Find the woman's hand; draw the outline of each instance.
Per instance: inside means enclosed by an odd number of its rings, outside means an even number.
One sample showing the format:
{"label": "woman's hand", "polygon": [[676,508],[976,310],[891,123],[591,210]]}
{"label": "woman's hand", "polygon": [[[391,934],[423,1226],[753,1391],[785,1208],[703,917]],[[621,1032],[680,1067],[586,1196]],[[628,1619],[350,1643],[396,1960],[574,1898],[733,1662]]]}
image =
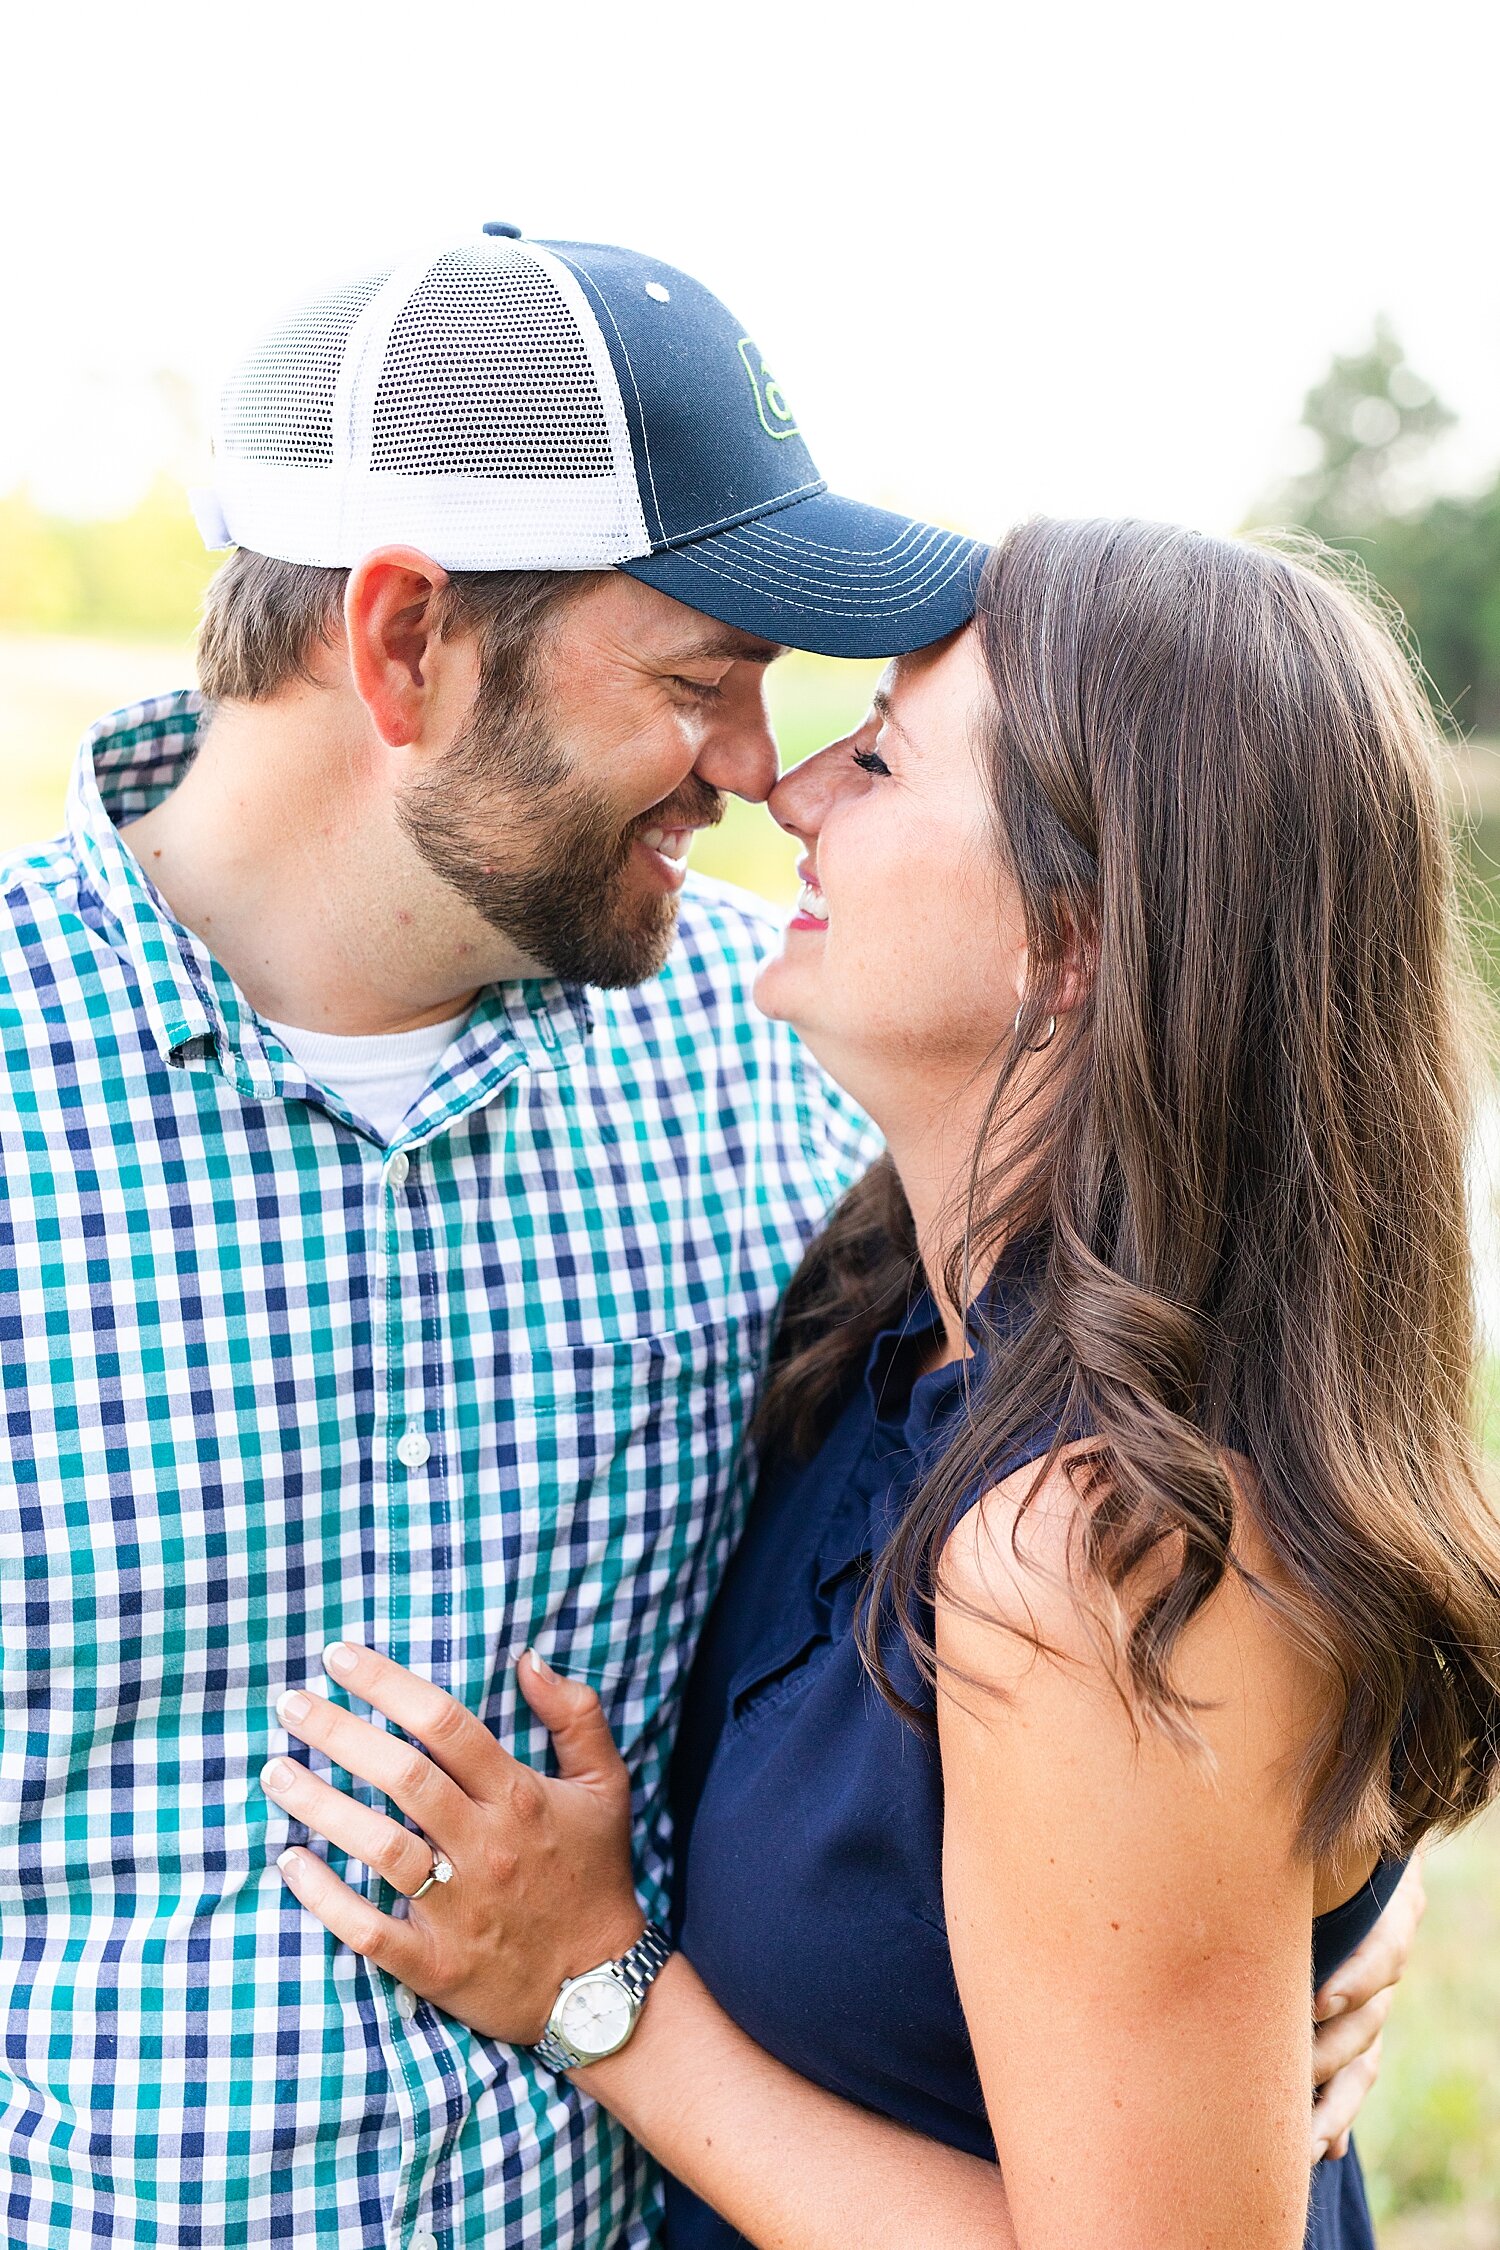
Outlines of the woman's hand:
{"label": "woman's hand", "polygon": [[[412,1824],[410,1828],[357,1801],[286,1758],[272,1758],[260,1776],[266,1792],[286,1813],[370,1868],[410,1900],[400,1920],[376,1909],[309,1850],[293,1847],[277,1863],[294,1895],[351,1949],[484,2035],[522,2044],[540,2039],[562,1981],[626,1952],[646,1925],[632,1885],[629,1781],[594,1691],[561,1678],[529,1650],[516,1668],[524,1698],[551,1735],[560,1773],[551,1779],[511,1758],[480,1720],[437,1686],[374,1652],[336,1643],[323,1653],[328,1676],[425,1746],[428,1755],[316,1694],[283,1694],[276,1708],[285,1730],[384,1793]],[[450,1862],[453,1876],[415,1899],[437,1856]]]}

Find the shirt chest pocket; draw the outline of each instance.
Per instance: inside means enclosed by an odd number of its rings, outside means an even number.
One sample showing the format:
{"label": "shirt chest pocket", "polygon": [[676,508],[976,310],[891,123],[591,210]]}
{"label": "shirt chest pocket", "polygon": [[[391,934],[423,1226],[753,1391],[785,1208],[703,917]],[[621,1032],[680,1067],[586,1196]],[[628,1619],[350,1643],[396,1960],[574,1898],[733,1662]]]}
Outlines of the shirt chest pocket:
{"label": "shirt chest pocket", "polygon": [[653,1652],[674,1639],[689,1649],[741,1518],[738,1453],[754,1399],[764,1345],[765,1321],[751,1315],[667,1334],[629,1337],[507,1358],[497,1368],[494,1416],[496,1522],[502,1549],[497,1561],[514,1614],[507,1630],[513,1642],[531,1639],[562,1668],[607,1692],[614,1684],[639,1679]]}
{"label": "shirt chest pocket", "polygon": [[753,1398],[763,1343],[765,1321],[748,1315],[665,1334],[630,1336],[523,1354],[504,1353],[496,1363],[492,1425],[501,1465],[527,1489],[541,1518],[553,1522],[590,1507],[597,1493],[635,1494],[665,1469],[712,1483],[736,1453]]}

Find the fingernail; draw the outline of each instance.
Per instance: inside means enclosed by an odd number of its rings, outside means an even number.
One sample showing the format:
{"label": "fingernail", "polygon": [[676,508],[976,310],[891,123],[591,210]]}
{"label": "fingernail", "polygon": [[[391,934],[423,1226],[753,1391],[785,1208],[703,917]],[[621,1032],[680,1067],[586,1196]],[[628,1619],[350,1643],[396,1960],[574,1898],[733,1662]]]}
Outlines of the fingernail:
{"label": "fingernail", "polygon": [[277,1757],[268,1762],[261,1771],[260,1779],[262,1787],[272,1795],[280,1794],[293,1783],[293,1769],[289,1761]]}
{"label": "fingernail", "polygon": [[276,1864],[279,1869],[285,1872],[291,1866],[297,1863],[300,1855],[296,1847],[289,1847],[278,1856]]}
{"label": "fingernail", "polygon": [[309,1696],[300,1691],[285,1691],[278,1700],[276,1707],[278,1715],[286,1719],[303,1720],[312,1709],[312,1702]]}
{"label": "fingernail", "polygon": [[1347,2011],[1349,2004],[1348,1994],[1335,1992],[1328,1995],[1320,2021],[1329,2021]]}
{"label": "fingernail", "polygon": [[557,1680],[559,1676],[534,1648],[527,1648],[526,1658],[537,1675],[546,1680]]}
{"label": "fingernail", "polygon": [[344,1679],[352,1675],[357,1666],[358,1652],[342,1641],[335,1641],[324,1649],[322,1659],[324,1667],[334,1678]]}

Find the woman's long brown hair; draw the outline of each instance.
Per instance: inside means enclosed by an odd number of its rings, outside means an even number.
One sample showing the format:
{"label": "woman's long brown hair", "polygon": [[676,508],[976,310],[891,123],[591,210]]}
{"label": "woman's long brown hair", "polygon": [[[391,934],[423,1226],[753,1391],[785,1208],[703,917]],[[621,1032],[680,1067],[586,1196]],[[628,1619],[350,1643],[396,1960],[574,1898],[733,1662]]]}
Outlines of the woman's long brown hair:
{"label": "woman's long brown hair", "polygon": [[[956,1303],[1019,1237],[1034,1244],[1034,1309],[1020,1334],[990,1337],[955,1441],[917,1492],[875,1571],[864,1614],[864,1654],[886,1694],[915,1715],[887,1664],[893,1623],[934,1678],[933,1596],[952,1523],[1040,1424],[1088,1435],[1069,1467],[1081,1500],[1075,1592],[1107,1626],[1135,1716],[1191,1747],[1199,1729],[1172,1676],[1180,1636],[1245,1554],[1236,1512],[1248,1509],[1275,1565],[1251,1581],[1330,1672],[1327,1718],[1305,1751],[1303,1845],[1311,1852],[1398,1851],[1477,1810],[1492,1790],[1500,1747],[1500,1537],[1477,1473],[1471,1422],[1474,1328],[1464,1163],[1474,1059],[1437,731],[1410,662],[1373,605],[1317,559],[1148,523],[1042,522],[1014,531],[989,560],[974,621],[992,692],[978,748],[1000,862],[1021,890],[1030,952],[1027,1003],[997,1074],[946,1284]],[[895,1171],[884,1161],[848,1196],[810,1252],[789,1294],[760,1439],[807,1450],[919,1271],[912,1224]],[[1018,1090],[1069,953],[1088,962],[1087,997],[1061,1023],[1033,1099]]]}

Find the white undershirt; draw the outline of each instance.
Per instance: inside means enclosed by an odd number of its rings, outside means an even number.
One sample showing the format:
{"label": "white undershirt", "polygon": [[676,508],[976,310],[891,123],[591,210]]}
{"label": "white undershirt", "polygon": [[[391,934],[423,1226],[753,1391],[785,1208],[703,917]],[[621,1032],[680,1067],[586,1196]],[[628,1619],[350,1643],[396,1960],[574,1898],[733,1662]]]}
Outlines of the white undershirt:
{"label": "white undershirt", "polygon": [[359,1036],[336,1035],[270,1021],[270,1027],[312,1081],[339,1095],[355,1115],[372,1123],[388,1143],[418,1096],[425,1090],[442,1055],[463,1029],[468,1012],[446,1021],[401,1033]]}

